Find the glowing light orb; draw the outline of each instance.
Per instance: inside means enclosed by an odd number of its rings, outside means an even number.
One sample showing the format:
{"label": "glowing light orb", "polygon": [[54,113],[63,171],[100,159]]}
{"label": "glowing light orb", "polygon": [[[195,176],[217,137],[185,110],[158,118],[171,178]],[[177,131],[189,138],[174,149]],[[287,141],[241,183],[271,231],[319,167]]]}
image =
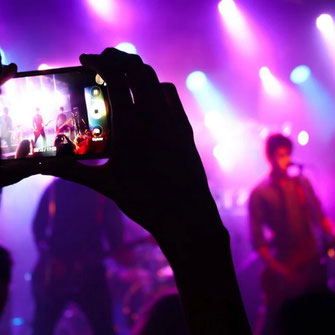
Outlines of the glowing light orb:
{"label": "glowing light orb", "polygon": [[259,137],[262,139],[263,139],[267,138],[270,133],[270,130],[267,128],[265,127],[261,129],[259,133]]}
{"label": "glowing light orb", "polygon": [[24,324],[24,320],[22,318],[16,317],[17,318],[13,318],[12,321],[12,325],[15,326],[20,326]]}
{"label": "glowing light orb", "polygon": [[283,135],[288,136],[290,136],[292,132],[292,124],[289,122],[285,122],[287,123],[284,123],[282,127],[282,131]]}
{"label": "glowing light orb", "polygon": [[236,14],[235,13],[237,9],[234,1],[232,0],[222,0],[218,5],[218,7],[220,14],[225,15],[227,14],[228,15],[232,13]]}
{"label": "glowing light orb", "polygon": [[328,14],[321,14],[316,20],[316,25],[319,30],[325,33],[329,33],[328,32],[333,30],[334,29],[334,25],[333,18]]}
{"label": "glowing light orb", "polygon": [[254,47],[254,42],[245,18],[237,7],[233,0],[222,0],[218,5],[218,9],[224,22],[226,27],[230,33],[234,37],[234,41],[244,50],[247,51],[252,51]]}
{"label": "glowing light orb", "polygon": [[303,130],[304,131],[301,131],[298,135],[298,143],[302,146],[304,146],[308,144],[309,140],[309,136],[308,132]]}
{"label": "glowing light orb", "polygon": [[264,66],[260,69],[259,73],[260,77],[262,80],[266,80],[268,77],[272,75],[270,69]]}
{"label": "glowing light orb", "polygon": [[198,91],[202,89],[206,86],[207,82],[207,77],[205,73],[200,71],[195,71],[191,73],[187,76],[186,83],[187,88],[191,91]]}
{"label": "glowing light orb", "polygon": [[45,70],[50,69],[50,66],[44,63],[40,65],[39,64],[38,70]]}
{"label": "glowing light orb", "polygon": [[6,56],[4,51],[1,47],[0,50],[1,60],[2,64],[6,64]]}
{"label": "glowing light orb", "polygon": [[115,6],[114,2],[110,0],[87,0],[92,9],[100,16],[104,18],[108,19],[108,16],[111,15],[113,10]]}
{"label": "glowing light orb", "polygon": [[121,51],[131,54],[137,54],[137,50],[134,44],[127,42],[122,42],[115,46],[115,48]]}
{"label": "glowing light orb", "polygon": [[259,75],[262,81],[263,85],[264,88],[267,93],[272,96],[280,96],[282,92],[282,87],[278,79],[273,75],[268,67],[263,66],[259,71]]}
{"label": "glowing light orb", "polygon": [[304,65],[299,65],[301,66],[297,66],[291,73],[290,78],[293,83],[297,84],[301,84],[308,80],[311,75],[311,70],[308,66]]}

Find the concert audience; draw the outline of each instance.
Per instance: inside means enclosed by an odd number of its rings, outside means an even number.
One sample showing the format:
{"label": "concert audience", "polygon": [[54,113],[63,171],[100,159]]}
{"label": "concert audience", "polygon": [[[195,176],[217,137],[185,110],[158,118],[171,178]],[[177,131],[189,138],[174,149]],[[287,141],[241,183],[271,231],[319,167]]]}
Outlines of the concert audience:
{"label": "concert audience", "polygon": [[16,151],[15,157],[16,159],[25,158],[28,156],[31,150],[31,142],[27,139],[25,139],[20,142]]}

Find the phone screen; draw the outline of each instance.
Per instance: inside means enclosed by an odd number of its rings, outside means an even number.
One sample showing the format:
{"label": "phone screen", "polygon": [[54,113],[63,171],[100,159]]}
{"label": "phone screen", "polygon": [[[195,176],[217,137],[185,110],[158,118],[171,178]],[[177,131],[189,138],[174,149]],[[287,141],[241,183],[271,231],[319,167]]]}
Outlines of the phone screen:
{"label": "phone screen", "polygon": [[110,117],[111,111],[106,84],[100,76],[81,67],[42,71],[26,72],[20,73],[3,85],[0,97],[0,134],[3,159],[13,159],[67,156],[73,156],[83,158],[89,158],[106,157],[110,138]]}

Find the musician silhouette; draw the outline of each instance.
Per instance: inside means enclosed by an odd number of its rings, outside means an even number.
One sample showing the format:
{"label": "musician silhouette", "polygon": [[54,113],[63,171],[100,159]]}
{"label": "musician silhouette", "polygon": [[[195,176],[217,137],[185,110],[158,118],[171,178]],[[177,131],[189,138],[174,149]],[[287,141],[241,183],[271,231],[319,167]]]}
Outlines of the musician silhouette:
{"label": "musician silhouette", "polygon": [[42,115],[40,113],[40,109],[38,108],[36,108],[36,113],[33,118],[34,139],[34,141],[35,145],[37,141],[40,136],[42,136],[44,144],[45,147],[46,143],[46,137],[44,128],[45,126]]}
{"label": "musician silhouette", "polygon": [[0,120],[0,136],[2,140],[6,142],[8,148],[8,152],[14,151],[13,150],[11,140],[11,133],[13,129],[13,125],[11,117],[9,115],[9,111],[7,107],[4,107],[3,110],[3,115],[1,115]]}
{"label": "musician silhouette", "polygon": [[120,211],[112,201],[86,187],[59,179],[51,184],[45,192],[39,205],[33,224],[33,232],[35,241],[39,251],[39,258],[33,274],[33,294],[36,305],[33,327],[33,335],[51,335],[67,303],[74,302],[78,305],[87,317],[96,335],[113,335],[112,307],[110,294],[107,284],[103,262],[106,252],[113,255],[119,251],[122,245],[123,227]]}

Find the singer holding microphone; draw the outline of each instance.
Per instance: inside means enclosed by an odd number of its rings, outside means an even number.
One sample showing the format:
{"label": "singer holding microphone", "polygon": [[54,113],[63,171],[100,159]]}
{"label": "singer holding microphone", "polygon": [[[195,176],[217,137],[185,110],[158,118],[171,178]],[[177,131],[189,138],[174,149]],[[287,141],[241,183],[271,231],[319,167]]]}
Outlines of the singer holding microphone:
{"label": "singer holding microphone", "polygon": [[249,201],[249,215],[252,244],[265,263],[265,268],[261,275],[260,281],[264,300],[264,307],[262,327],[261,335],[276,334],[276,319],[281,307],[285,301],[292,299],[308,291],[326,289],[327,285],[327,275],[326,266],[320,262],[323,251],[317,237],[318,231],[334,237],[334,229],[331,222],[324,214],[320,203],[308,179],[302,175],[302,165],[298,166],[301,172],[298,176],[291,177],[288,173],[289,166],[294,164],[291,160],[293,146],[290,139],[280,134],[273,134],[266,140],[266,155],[271,166],[270,175],[252,191]]}

